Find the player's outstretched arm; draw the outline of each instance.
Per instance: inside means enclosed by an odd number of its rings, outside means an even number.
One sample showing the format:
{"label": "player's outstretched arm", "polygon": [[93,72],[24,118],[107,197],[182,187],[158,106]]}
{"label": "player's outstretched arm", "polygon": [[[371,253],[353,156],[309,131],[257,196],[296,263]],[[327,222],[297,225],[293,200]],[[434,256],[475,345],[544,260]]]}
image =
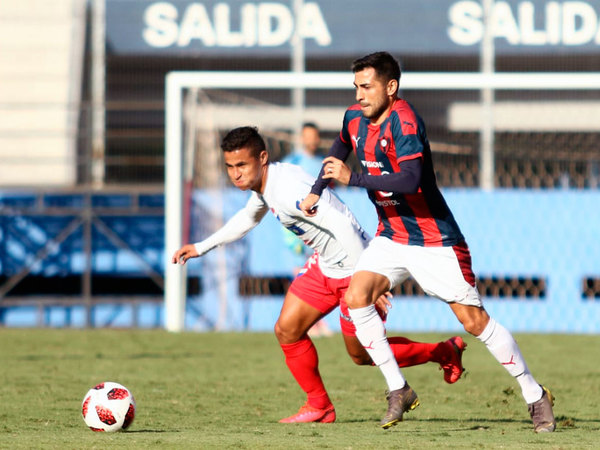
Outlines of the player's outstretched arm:
{"label": "player's outstretched arm", "polygon": [[189,258],[195,258],[200,256],[195,247],[194,244],[187,244],[175,252],[172,258],[171,262],[174,264],[179,264],[184,265]]}
{"label": "player's outstretched arm", "polygon": [[245,207],[232,216],[224,226],[202,241],[192,244],[188,244],[176,251],[172,258],[172,264],[184,264],[188,259],[198,257],[207,253],[216,247],[233,242],[242,238],[262,220],[268,210],[266,204],[255,195],[251,195]]}

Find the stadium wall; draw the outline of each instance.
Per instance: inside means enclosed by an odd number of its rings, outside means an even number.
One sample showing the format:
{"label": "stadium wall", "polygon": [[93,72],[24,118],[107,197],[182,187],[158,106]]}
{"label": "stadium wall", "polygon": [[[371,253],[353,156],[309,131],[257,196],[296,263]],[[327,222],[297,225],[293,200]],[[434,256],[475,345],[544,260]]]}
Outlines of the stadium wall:
{"label": "stadium wall", "polygon": [[[477,276],[492,276],[539,277],[545,280],[547,288],[543,298],[485,298],[485,307],[496,319],[515,332],[600,333],[600,299],[597,295],[591,298],[583,296],[583,280],[587,277],[599,277],[600,271],[597,256],[600,252],[600,212],[597,207],[600,200],[600,191],[540,191],[498,190],[490,193],[478,190],[454,189],[444,191],[446,198],[456,217],[471,249],[474,270]],[[387,323],[388,330],[415,331],[461,331],[460,327],[449,308],[440,301],[432,298],[397,297]],[[283,243],[283,235],[275,218],[270,215],[247,236],[249,250],[248,269],[253,276],[287,274],[293,266],[293,259]],[[271,331],[281,303],[268,297],[235,298],[232,294],[229,303],[231,328]],[[339,194],[355,213],[365,228],[372,234],[376,227],[376,218],[371,204],[362,191],[348,190]],[[208,322],[216,322],[218,313],[213,291],[206,290],[201,300]],[[231,192],[228,202],[236,210],[245,203],[244,193]],[[327,319],[333,329],[340,329],[336,312]],[[228,293],[233,294],[237,288],[236,282],[231,280]],[[211,261],[206,259],[202,270],[210,270]],[[195,199],[201,203],[211,200],[200,195]]]}
{"label": "stadium wall", "polygon": [[[478,277],[530,277],[545,280],[545,294],[540,297],[486,297],[485,306],[496,319],[515,332],[569,333],[600,333],[600,295],[584,296],[583,287],[585,278],[600,278],[600,268],[597,257],[600,253],[600,192],[596,190],[498,190],[491,192],[468,189],[445,189],[444,193],[468,241],[472,254],[474,271]],[[222,255],[215,251],[188,264],[188,277],[201,277],[203,286],[199,295],[189,298],[186,319],[186,329],[201,331],[211,329],[218,322],[227,330],[272,331],[283,296],[241,296],[239,292],[239,275],[260,276],[291,276],[297,261],[284,244],[284,236],[276,219],[270,213],[262,223],[240,242],[225,247]],[[387,323],[388,329],[415,332],[436,331],[453,332],[461,329],[448,308],[440,301],[425,297],[396,297]],[[95,326],[140,327],[161,327],[165,316],[161,304],[137,304],[133,307],[121,302],[117,305],[104,304],[95,306]],[[375,230],[376,220],[372,206],[362,190],[338,190],[340,196],[354,211],[365,228],[371,233]],[[52,307],[45,311],[47,326],[84,326],[85,308],[74,306]],[[4,326],[35,326],[39,312],[33,308],[11,307],[3,310],[2,317]],[[115,249],[113,253],[104,250],[104,256],[96,254],[95,261],[104,271],[118,274],[126,268],[130,275],[132,264],[125,263],[130,256]],[[147,218],[142,221],[145,229],[156,227],[156,238],[146,249],[146,253],[163,254],[162,261],[166,264],[173,249],[164,250],[160,239],[163,217]],[[230,218],[246,201],[247,193],[230,190],[223,197],[222,219]],[[215,214],[214,193],[207,191],[197,191],[194,196],[198,214]],[[228,271],[225,285],[219,285],[215,276],[215,268],[224,254]],[[81,257],[77,246],[59,249],[64,259],[75,260]],[[198,240],[209,231],[199,228],[196,219],[192,239]],[[339,330],[338,316],[335,311],[328,319],[331,328]],[[227,300],[225,321],[222,316],[224,310],[218,299],[225,291]],[[136,218],[131,216],[129,233],[135,234]]]}

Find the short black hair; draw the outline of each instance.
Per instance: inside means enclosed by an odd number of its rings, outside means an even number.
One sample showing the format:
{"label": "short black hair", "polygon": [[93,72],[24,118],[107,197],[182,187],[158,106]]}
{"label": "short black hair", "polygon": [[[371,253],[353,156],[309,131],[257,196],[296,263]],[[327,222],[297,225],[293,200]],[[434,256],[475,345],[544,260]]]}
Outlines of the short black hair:
{"label": "short black hair", "polygon": [[302,126],[302,128],[311,128],[317,130],[315,131],[320,131],[318,126],[317,126],[315,122],[304,122]]}
{"label": "short black hair", "polygon": [[354,74],[368,68],[373,68],[380,79],[387,83],[388,81],[393,80],[400,81],[401,73],[400,67],[398,61],[391,55],[387,52],[375,52],[355,60],[351,67]]}
{"label": "short black hair", "polygon": [[238,150],[242,148],[246,148],[249,149],[254,157],[258,157],[263,150],[266,150],[265,142],[259,133],[257,127],[246,126],[233,129],[226,134],[221,143],[221,149],[225,152]]}

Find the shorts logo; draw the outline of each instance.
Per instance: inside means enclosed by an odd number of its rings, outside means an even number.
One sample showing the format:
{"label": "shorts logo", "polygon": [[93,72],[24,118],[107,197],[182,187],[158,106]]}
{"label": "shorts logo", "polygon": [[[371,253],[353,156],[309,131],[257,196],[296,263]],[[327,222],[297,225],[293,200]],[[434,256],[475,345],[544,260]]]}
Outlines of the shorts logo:
{"label": "shorts logo", "polygon": [[301,268],[296,276],[296,278],[297,278],[303,275],[311,268],[313,264],[317,264],[318,262],[318,253],[313,253],[315,254],[311,255],[307,261],[302,269]]}
{"label": "shorts logo", "polygon": [[315,253],[307,260],[307,262],[305,265],[305,266],[308,270],[313,264],[317,264],[318,260],[318,255],[319,254]]}

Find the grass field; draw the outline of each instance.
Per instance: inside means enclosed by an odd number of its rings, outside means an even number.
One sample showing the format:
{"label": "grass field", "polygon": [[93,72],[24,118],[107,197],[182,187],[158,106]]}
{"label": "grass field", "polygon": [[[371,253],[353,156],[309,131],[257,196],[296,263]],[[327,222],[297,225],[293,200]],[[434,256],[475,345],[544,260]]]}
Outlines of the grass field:
{"label": "grass field", "polygon": [[[464,357],[467,376],[454,385],[446,385],[436,365],[428,364],[403,370],[422,403],[403,423],[384,432],[377,424],[386,408],[384,379],[376,368],[354,366],[345,353],[340,335],[315,340],[320,355],[321,371],[337,411],[336,424],[277,424],[280,418],[294,413],[305,399],[284,365],[282,353],[273,335],[236,333],[170,334],[162,331],[108,330],[0,329],[0,449],[85,449],[121,448],[125,449],[278,448],[297,449],[320,448],[361,449],[422,448],[600,448],[600,336],[522,335],[516,336],[536,378],[549,386],[557,398],[555,409],[558,425],[556,433],[535,435],[517,384],[492,358],[482,344],[470,336],[465,338],[469,345]],[[118,381],[133,390],[139,408],[134,423],[126,433],[94,433],[85,426],[80,415],[81,400],[88,389],[100,381]],[[446,335],[409,335],[414,339],[435,341]]]}

